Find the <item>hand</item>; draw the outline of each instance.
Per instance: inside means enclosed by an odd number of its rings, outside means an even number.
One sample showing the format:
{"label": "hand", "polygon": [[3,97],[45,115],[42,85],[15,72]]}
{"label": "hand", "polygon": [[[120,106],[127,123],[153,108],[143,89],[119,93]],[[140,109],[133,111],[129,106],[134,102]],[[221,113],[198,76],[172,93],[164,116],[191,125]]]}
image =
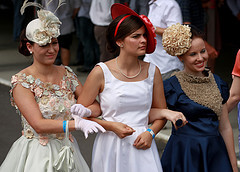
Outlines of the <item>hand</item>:
{"label": "hand", "polygon": [[99,131],[104,132],[106,131],[102,126],[95,122],[78,117],[80,116],[74,115],[72,114],[73,119],[74,117],[75,123],[75,129],[78,130],[82,130],[85,136],[85,138],[87,138],[89,133],[93,133],[95,132],[97,133]]}
{"label": "hand", "polygon": [[75,104],[71,106],[71,113],[78,116],[82,118],[83,117],[87,117],[91,116],[92,113],[90,109],[85,107],[81,104]]}
{"label": "hand", "polygon": [[[168,109],[165,113],[165,117],[166,119],[171,121],[173,124],[175,128],[176,129],[177,129],[187,124],[188,122],[183,114],[180,112],[169,110]],[[180,125],[176,124],[181,120],[182,120],[182,124]]]}
{"label": "hand", "polygon": [[134,142],[133,147],[134,145],[137,149],[141,149],[145,150],[151,147],[152,142],[153,138],[152,140],[152,135],[147,131],[144,132],[138,136],[136,140]]}
{"label": "hand", "polygon": [[112,130],[118,137],[122,139],[123,138],[125,137],[133,134],[134,131],[135,133],[135,130],[127,125],[120,122],[112,122]]}

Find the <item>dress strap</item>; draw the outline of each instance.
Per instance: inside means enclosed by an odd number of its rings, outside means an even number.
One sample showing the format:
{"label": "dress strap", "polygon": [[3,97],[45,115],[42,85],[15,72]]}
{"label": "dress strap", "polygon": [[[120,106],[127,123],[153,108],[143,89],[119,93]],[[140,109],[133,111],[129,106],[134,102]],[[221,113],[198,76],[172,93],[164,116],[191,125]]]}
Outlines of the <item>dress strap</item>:
{"label": "dress strap", "polygon": [[97,65],[101,67],[103,71],[105,83],[109,83],[111,79],[112,75],[109,69],[105,63],[101,62],[100,62],[96,64],[97,67]]}
{"label": "dress strap", "polygon": [[153,82],[155,73],[156,67],[153,63],[150,63],[148,71],[148,76],[149,74],[148,78],[149,78],[151,82]]}

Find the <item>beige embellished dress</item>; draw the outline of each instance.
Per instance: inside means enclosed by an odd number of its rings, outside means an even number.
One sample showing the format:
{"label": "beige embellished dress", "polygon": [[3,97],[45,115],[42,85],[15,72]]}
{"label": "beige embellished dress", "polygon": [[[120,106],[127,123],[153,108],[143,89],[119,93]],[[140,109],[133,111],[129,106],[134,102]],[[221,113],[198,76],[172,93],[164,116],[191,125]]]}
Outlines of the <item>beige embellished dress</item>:
{"label": "beige embellished dress", "polygon": [[204,77],[199,77],[187,74],[182,71],[164,81],[164,89],[167,105],[169,109],[181,112],[184,114],[188,122],[186,125],[177,130],[172,126],[172,133],[163,153],[161,161],[164,172],[228,172],[232,171],[231,165],[223,138],[218,130],[219,124],[219,120],[221,117],[222,104],[226,103],[229,95],[228,85],[218,76],[214,75],[210,72]]}
{"label": "beige embellished dress", "polygon": [[[13,76],[11,80],[12,87],[10,91],[12,105],[16,107],[17,111],[21,117],[23,130],[22,131],[22,135],[12,146],[6,158],[0,168],[0,172],[55,172],[56,170],[53,166],[54,162],[57,158],[59,152],[66,142],[63,141],[65,134],[64,133],[48,134],[39,134],[32,128],[18,109],[14,101],[12,94],[13,89],[19,84],[28,89],[35,95],[35,99],[38,104],[43,117],[47,119],[62,120],[71,120],[70,108],[76,101],[74,97],[74,93],[78,84],[76,75],[73,72],[69,67],[65,66],[66,71],[61,81],[60,85],[42,82],[40,79],[35,78],[31,75],[27,75],[24,73],[19,73]],[[73,157],[69,157],[73,163],[70,171],[75,172],[88,172],[89,168],[87,165],[80,152],[77,142],[70,133],[69,142],[73,150]]]}

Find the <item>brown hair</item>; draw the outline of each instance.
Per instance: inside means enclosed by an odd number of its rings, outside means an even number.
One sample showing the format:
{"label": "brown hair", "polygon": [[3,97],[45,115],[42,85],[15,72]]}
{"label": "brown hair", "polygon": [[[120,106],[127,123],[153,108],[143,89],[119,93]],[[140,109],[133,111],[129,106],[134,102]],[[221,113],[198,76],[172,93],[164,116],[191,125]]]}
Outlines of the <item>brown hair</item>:
{"label": "brown hair", "polygon": [[128,14],[124,14],[124,15],[119,16],[112,21],[108,27],[106,35],[107,39],[107,47],[110,52],[115,53],[120,50],[117,44],[116,43],[117,40],[122,40],[126,37],[130,35],[137,30],[141,28],[145,24],[137,17],[132,15],[123,20],[121,24],[119,25],[116,36],[114,38],[114,32],[115,34],[116,27],[120,20]]}
{"label": "brown hair", "polygon": [[190,24],[188,25],[190,26],[192,35],[191,38],[192,40],[194,37],[203,38],[201,39],[206,40],[206,36],[204,32],[203,32],[195,26]]}
{"label": "brown hair", "polygon": [[28,42],[33,45],[35,43],[27,39],[26,34],[26,29],[23,29],[20,35],[20,42],[18,48],[19,53],[23,54],[25,56],[30,56],[31,54],[28,49],[26,45],[27,41]]}

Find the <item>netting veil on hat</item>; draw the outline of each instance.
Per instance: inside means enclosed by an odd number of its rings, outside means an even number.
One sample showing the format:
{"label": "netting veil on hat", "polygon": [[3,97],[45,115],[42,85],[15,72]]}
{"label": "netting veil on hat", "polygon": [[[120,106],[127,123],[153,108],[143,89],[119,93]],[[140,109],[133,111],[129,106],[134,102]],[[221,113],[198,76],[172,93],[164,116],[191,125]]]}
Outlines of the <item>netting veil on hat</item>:
{"label": "netting veil on hat", "polygon": [[192,40],[191,37],[192,36],[191,29],[188,25],[182,25],[179,23],[176,24],[171,26],[166,29],[163,34],[162,39],[162,44],[167,53],[173,56],[178,56],[182,55],[188,51],[190,49]]}
{"label": "netting veil on hat", "polygon": [[[60,27],[61,23],[59,19],[51,12],[47,10],[44,10],[41,4],[36,3],[32,2],[26,2],[29,0],[25,0],[21,9],[20,11],[22,15],[23,14],[26,7],[31,6],[35,6],[40,8],[40,9],[37,13],[38,18],[33,20],[30,22],[28,24],[26,28],[26,35],[27,39],[36,43],[41,46],[43,46],[49,43],[51,43],[52,38],[57,38],[60,34]],[[56,10],[55,11],[62,5],[65,4],[65,1],[61,0],[59,0],[59,4]],[[49,0],[48,4],[52,2],[54,0]]]}

